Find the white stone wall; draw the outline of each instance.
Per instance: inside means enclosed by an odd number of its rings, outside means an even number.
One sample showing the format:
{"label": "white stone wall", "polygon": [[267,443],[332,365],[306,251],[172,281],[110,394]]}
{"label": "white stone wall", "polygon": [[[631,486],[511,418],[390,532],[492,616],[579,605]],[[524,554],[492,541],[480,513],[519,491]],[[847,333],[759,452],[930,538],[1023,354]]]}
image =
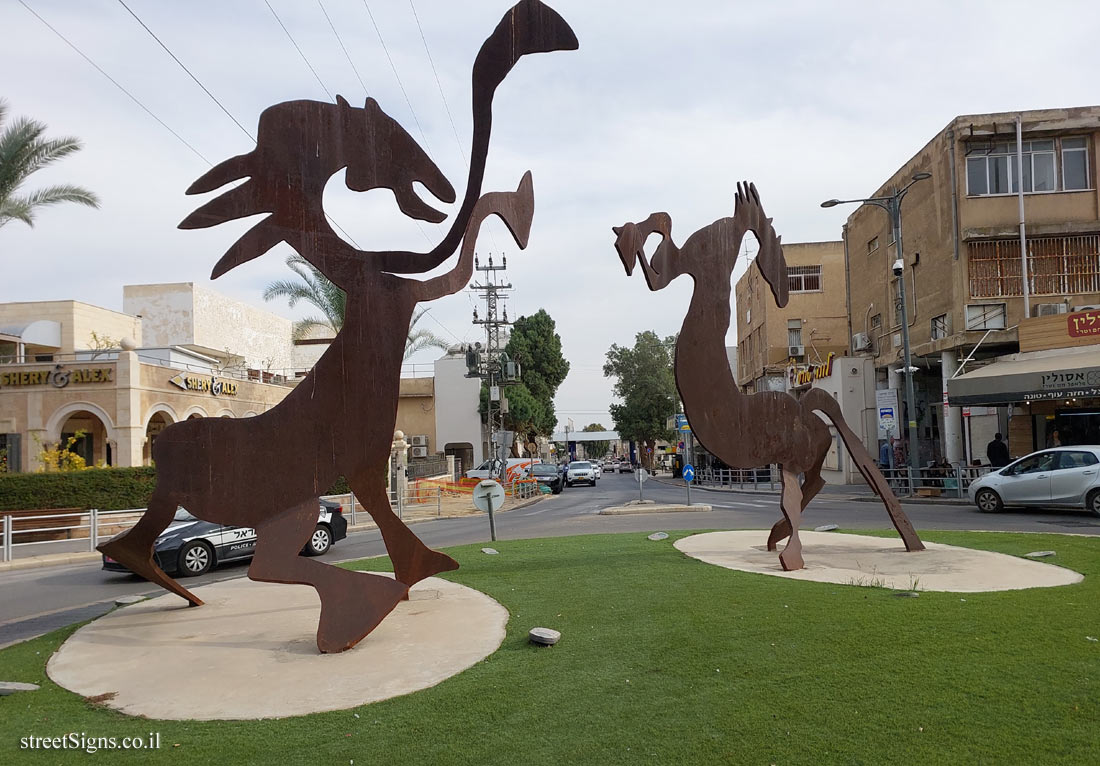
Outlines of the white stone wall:
{"label": "white stone wall", "polygon": [[124,307],[127,313],[141,314],[145,346],[188,346],[200,352],[225,359],[239,357],[249,369],[269,370],[277,374],[285,374],[299,367],[291,340],[292,321],[264,310],[232,299],[191,282],[154,285],[132,285],[124,287]]}
{"label": "white stone wall", "polygon": [[478,409],[481,380],[477,378],[466,378],[465,356],[461,353],[440,358],[434,363],[435,384],[436,442],[432,451],[443,451],[448,443],[470,443],[473,447],[473,465],[478,465],[485,459],[481,431],[481,423]]}

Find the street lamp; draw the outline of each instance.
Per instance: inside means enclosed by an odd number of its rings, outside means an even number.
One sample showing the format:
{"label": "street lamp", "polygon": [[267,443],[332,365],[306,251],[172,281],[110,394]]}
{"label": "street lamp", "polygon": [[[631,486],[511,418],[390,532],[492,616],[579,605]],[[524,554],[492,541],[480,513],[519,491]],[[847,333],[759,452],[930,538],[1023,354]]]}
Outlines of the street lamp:
{"label": "street lamp", "polygon": [[896,248],[896,258],[892,269],[899,282],[899,295],[902,317],[902,335],[904,354],[904,369],[906,385],[906,405],[908,410],[907,433],[909,444],[909,466],[914,475],[919,477],[920,471],[913,372],[916,368],[912,367],[904,275],[904,259],[901,234],[901,202],[908,191],[915,183],[932,177],[930,172],[917,172],[911,176],[910,182],[900,189],[887,196],[861,199],[845,200],[832,199],[821,203],[821,207],[830,208],[840,204],[855,203],[876,205],[887,211],[890,216]]}

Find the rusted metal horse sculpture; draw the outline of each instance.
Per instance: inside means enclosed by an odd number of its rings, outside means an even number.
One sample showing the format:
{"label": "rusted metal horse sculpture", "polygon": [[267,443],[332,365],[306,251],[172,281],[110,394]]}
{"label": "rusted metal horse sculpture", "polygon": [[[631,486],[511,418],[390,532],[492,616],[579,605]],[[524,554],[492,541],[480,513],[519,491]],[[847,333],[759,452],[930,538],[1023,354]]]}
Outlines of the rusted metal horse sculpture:
{"label": "rusted metal horse sculpture", "polygon": [[[885,480],[859,440],[844,421],[838,403],[823,390],[811,389],[799,399],[781,392],[740,393],[730,369],[725,350],[725,339],[730,321],[731,276],[745,232],[752,231],[761,245],[755,263],[771,288],[777,306],[784,307],[788,299],[787,269],[780,241],[761,206],[755,186],[739,184],[734,217],[721,219],[692,234],[680,248],[671,240],[671,219],[667,213],[654,213],[641,223],[628,223],[612,229],[617,236],[616,249],[629,276],[639,261],[650,290],[660,290],[681,274],[689,274],[694,280],[693,296],[676,345],[675,376],[683,405],[695,436],[711,452],[733,468],[754,468],[778,462],[782,473],[782,518],[772,529],[767,545],[773,551],[780,540],[791,538],[779,557],[783,570],[796,570],[804,566],[798,534],[802,511],[824,485],[820,470],[832,440],[827,423],[815,413],[823,413],[836,427],[861,474],[881,498],[908,551],[919,551],[924,547]],[[649,261],[643,251],[647,237],[655,233],[663,238]],[[806,477],[800,486],[798,479],[800,472]]]}
{"label": "rusted metal horse sculpture", "polygon": [[[256,150],[216,165],[190,187],[188,193],[209,192],[241,177],[250,179],[200,207],[179,225],[183,228],[206,227],[262,212],[271,214],[236,241],[215,266],[212,278],[263,254],[279,242],[286,242],[348,294],[344,327],[307,377],[276,408],[247,420],[209,419],[183,421],[163,430],[153,447],[159,479],[146,513],[134,528],[98,547],[101,551],[197,606],[203,602],[164,573],[151,557],[154,540],[171,521],[178,504],[206,521],[256,527],[259,542],[248,575],[255,580],[312,585],[322,601],[317,642],[322,653],[348,650],[375,628],[418,580],[458,567],[450,557],[427,548],[390,509],[383,478],[395,423],[405,336],[415,304],[457,292],[469,281],[478,227],[487,215],[499,214],[524,248],[534,207],[529,173],[516,192],[480,195],[490,134],[492,94],[522,55],[577,48],[574,32],[558,14],[537,0],[524,0],[510,10],[483,45],[473,67],[473,148],[466,192],[454,223],[439,245],[427,253],[357,250],[339,238],[328,224],[321,201],[326,181],[346,167],[346,185],[355,192],[388,187],[405,215],[438,223],[446,217],[416,197],[412,184],[420,181],[436,198],[453,203],[456,194],[444,176],[410,136],[370,98],[363,108],[309,101],[288,102],[270,107],[261,116]],[[298,556],[316,523],[318,496],[342,474],[378,525],[395,568],[395,579],[352,572]],[[398,276],[428,272],[452,256],[461,239],[463,249],[453,270],[425,282]]]}

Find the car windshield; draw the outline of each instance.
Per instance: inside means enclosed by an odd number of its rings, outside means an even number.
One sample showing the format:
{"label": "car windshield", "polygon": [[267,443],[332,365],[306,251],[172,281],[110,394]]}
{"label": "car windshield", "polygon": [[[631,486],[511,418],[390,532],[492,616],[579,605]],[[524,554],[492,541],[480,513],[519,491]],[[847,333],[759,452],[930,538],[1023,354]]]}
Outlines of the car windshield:
{"label": "car windshield", "polygon": [[582,461],[577,461],[569,464],[569,469],[591,469],[592,465],[588,462]]}
{"label": "car windshield", "polygon": [[556,475],[558,471],[557,467],[550,464],[535,464],[531,470],[532,474],[537,475]]}
{"label": "car windshield", "polygon": [[198,521],[198,519],[190,514],[186,509],[179,507],[175,513],[173,520],[175,522],[185,522]]}

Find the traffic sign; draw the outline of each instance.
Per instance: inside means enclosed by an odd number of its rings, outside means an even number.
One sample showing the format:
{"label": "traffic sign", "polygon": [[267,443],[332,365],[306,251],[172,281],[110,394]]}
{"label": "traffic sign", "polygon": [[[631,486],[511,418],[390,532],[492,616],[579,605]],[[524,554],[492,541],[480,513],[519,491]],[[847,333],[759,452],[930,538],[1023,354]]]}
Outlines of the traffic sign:
{"label": "traffic sign", "polygon": [[472,494],[475,507],[488,513],[490,525],[491,540],[496,541],[496,536],[494,515],[494,510],[501,507],[505,499],[505,492],[503,488],[498,482],[491,480],[482,480],[474,489]]}
{"label": "traffic sign", "polygon": [[690,464],[686,464],[682,471],[682,475],[685,481],[689,483],[694,480],[695,472],[693,466]]}

